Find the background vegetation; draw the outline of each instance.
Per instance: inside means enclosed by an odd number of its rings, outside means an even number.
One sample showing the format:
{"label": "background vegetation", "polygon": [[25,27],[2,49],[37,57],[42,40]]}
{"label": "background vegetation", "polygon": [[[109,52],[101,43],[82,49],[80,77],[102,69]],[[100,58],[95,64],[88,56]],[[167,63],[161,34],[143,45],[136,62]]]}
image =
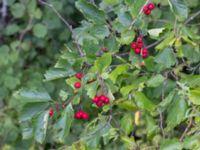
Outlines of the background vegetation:
{"label": "background vegetation", "polygon": [[[0,149],[7,150],[62,149],[83,150],[114,149],[118,150],[131,149],[152,150],[156,149],[167,150],[179,150],[183,149],[200,150],[200,137],[199,133],[200,121],[199,113],[200,97],[200,38],[199,34],[200,6],[199,0],[152,0],[156,7],[149,16],[143,15],[142,10],[143,6],[151,1],[147,0],[104,0],[100,1],[72,0],[52,0],[48,1],[24,0],[0,0],[1,11],[0,30],[0,108]],[[131,51],[130,44],[140,35],[144,36],[144,44],[149,50],[149,57],[145,59]],[[92,97],[103,93],[111,99],[111,103],[99,109],[92,103]],[[81,109],[89,113],[89,121],[74,120],[74,112]],[[76,90],[73,85],[78,80],[73,76],[77,72],[82,72],[84,76],[81,82],[83,88]],[[48,116],[49,108],[53,108],[55,114],[52,118]],[[107,53],[100,51],[104,46],[108,49]]]}

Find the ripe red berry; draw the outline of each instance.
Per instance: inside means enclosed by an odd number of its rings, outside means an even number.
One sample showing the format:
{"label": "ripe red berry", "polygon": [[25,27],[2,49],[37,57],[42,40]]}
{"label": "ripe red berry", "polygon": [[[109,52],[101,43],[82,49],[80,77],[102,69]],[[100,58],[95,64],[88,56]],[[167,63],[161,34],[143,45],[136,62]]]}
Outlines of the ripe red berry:
{"label": "ripe red berry", "polygon": [[82,113],[83,112],[79,111],[75,113],[74,118],[79,119],[83,118],[82,117]]}
{"label": "ripe red berry", "polygon": [[135,48],[136,50],[137,44],[136,42],[132,42],[131,44],[131,48],[134,50]]}
{"label": "ripe red berry", "polygon": [[106,52],[108,52],[108,48],[104,47],[103,48],[102,46],[101,51]]}
{"label": "ripe red berry", "polygon": [[149,10],[148,6],[147,5],[143,7],[143,11],[144,13]]}
{"label": "ripe red berry", "polygon": [[49,111],[49,116],[52,117],[53,117],[54,113],[54,112],[53,108],[50,108]]}
{"label": "ripe red berry", "polygon": [[156,6],[152,3],[150,3],[147,5],[148,9],[152,11],[155,7]]}
{"label": "ripe red berry", "polygon": [[151,10],[148,10],[143,13],[146,15],[150,15],[151,14]]}
{"label": "ripe red berry", "polygon": [[96,95],[93,99],[93,102],[96,103],[99,99],[98,95],[97,97]]}
{"label": "ripe red berry", "polygon": [[110,101],[111,100],[107,97],[106,97],[103,102],[106,104],[108,104]]}
{"label": "ripe red berry", "polygon": [[148,57],[148,49],[144,48],[142,51],[142,57],[144,58]]}
{"label": "ripe red berry", "polygon": [[100,101],[104,102],[104,101],[107,97],[103,95],[102,94],[99,98]]}
{"label": "ripe red berry", "polygon": [[83,77],[82,73],[79,72],[75,74],[75,76],[77,79],[81,79]]}
{"label": "ripe red berry", "polygon": [[75,82],[74,85],[75,88],[78,89],[81,87],[81,83],[79,82]]}
{"label": "ripe red berry", "polygon": [[137,39],[137,43],[143,43],[143,40],[141,36],[140,35]]}
{"label": "ripe red berry", "polygon": [[103,102],[101,101],[97,101],[96,104],[97,107],[102,107],[103,106]]}
{"label": "ripe red berry", "polygon": [[82,115],[82,119],[86,120],[89,119],[89,116],[87,112],[83,112]]}
{"label": "ripe red berry", "polygon": [[141,50],[140,48],[137,48],[134,50],[136,54],[140,54]]}
{"label": "ripe red berry", "polygon": [[140,50],[143,46],[143,42],[137,44],[137,48],[140,48]]}

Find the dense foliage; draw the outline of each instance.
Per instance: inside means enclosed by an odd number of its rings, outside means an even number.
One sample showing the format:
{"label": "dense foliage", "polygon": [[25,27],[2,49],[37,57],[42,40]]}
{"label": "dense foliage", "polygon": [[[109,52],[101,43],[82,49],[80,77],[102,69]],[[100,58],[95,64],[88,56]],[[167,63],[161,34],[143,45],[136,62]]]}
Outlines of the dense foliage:
{"label": "dense foliage", "polygon": [[[9,0],[8,7],[11,14],[2,20],[3,24],[0,49],[1,85],[0,92],[2,104],[0,129],[1,143],[4,150],[11,149],[45,149],[98,150],[102,149],[133,150],[180,150],[184,149],[193,150],[200,150],[200,136],[199,132],[200,122],[199,112],[200,98],[200,38],[199,34],[200,4],[199,0],[113,0],[91,1],[84,0],[70,1],[42,1],[36,2],[36,0],[15,2],[15,0]],[[76,15],[81,12],[85,19],[78,24]],[[55,58],[57,61],[54,66],[47,70],[46,68],[53,65]],[[59,58],[54,56],[60,50]],[[71,5],[75,6],[77,10],[75,12]],[[44,73],[44,81],[41,73]],[[64,19],[69,17],[74,19]]]}

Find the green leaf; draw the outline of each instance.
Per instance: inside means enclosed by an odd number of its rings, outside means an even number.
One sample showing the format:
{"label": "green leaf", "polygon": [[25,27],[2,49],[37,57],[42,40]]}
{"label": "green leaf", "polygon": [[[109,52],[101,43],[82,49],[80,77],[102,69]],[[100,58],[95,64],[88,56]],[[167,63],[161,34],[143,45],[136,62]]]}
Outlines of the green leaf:
{"label": "green leaf", "polygon": [[20,30],[20,27],[16,24],[9,24],[6,28],[5,32],[7,36],[8,35],[12,35],[16,33]]}
{"label": "green leaf", "polygon": [[155,109],[156,105],[150,100],[141,92],[136,92],[134,96],[135,97],[135,101],[138,107],[142,109],[144,109],[148,111],[153,111]]}
{"label": "green leaf", "polygon": [[162,75],[158,74],[158,75],[151,77],[147,82],[147,86],[150,87],[157,87],[161,84],[162,84],[165,79]]}
{"label": "green leaf", "polygon": [[148,30],[149,35],[154,38],[158,38],[161,33],[166,29],[164,28],[156,28]]}
{"label": "green leaf", "polygon": [[24,128],[22,132],[22,136],[24,140],[27,139],[28,139],[32,138],[33,134],[33,128]]}
{"label": "green leaf", "polygon": [[116,83],[116,81],[119,75],[124,74],[128,69],[129,68],[128,65],[124,64],[125,65],[120,65],[115,68],[110,74],[109,77],[112,81],[114,83]]}
{"label": "green leaf", "polygon": [[37,119],[36,121],[35,128],[35,137],[34,135],[35,140],[41,144],[44,142],[46,135],[48,123],[48,117],[49,119],[48,111],[44,111],[46,112],[41,113]]}
{"label": "green leaf", "polygon": [[36,115],[43,111],[48,107],[48,103],[40,102],[36,102],[38,103],[28,103],[24,105],[20,113],[20,119],[19,117],[20,122],[29,120],[31,119]]}
{"label": "green leaf", "polygon": [[174,128],[175,127],[185,119],[185,116],[187,108],[187,104],[183,97],[181,97],[177,95],[176,96],[173,100],[173,101],[169,107],[168,110],[166,122],[167,124],[167,130],[170,130]]}
{"label": "green leaf", "polygon": [[146,0],[133,0],[135,1],[131,4],[133,5],[130,5],[131,13],[133,17],[137,17],[140,11],[143,7],[146,2]]}
{"label": "green leaf", "polygon": [[71,104],[69,104],[65,109],[62,114],[60,118],[56,124],[55,125],[55,129],[57,130],[56,139],[60,142],[64,142],[65,138],[68,136],[72,123],[74,119],[74,111]]}
{"label": "green leaf", "polygon": [[155,62],[164,66],[167,68],[169,68],[174,65],[175,65],[176,61],[175,53],[174,53],[172,48],[167,48],[165,49],[160,53],[156,56],[155,61]]}
{"label": "green leaf", "polygon": [[145,119],[146,123],[144,124],[146,124],[147,136],[150,137],[156,134],[156,132],[159,132],[159,128],[157,124],[156,126],[156,123],[153,117],[146,113],[145,114]]}
{"label": "green leaf", "polygon": [[128,45],[132,42],[135,37],[135,33],[136,35],[135,31],[131,30],[126,30],[121,33],[121,37],[117,39],[120,44],[124,44]]}
{"label": "green leaf", "polygon": [[92,98],[96,95],[99,84],[96,80],[95,82],[93,82],[87,85],[86,86],[85,88],[87,92],[87,95],[91,98]]}
{"label": "green leaf", "polygon": [[48,81],[58,79],[64,78],[72,75],[76,73],[75,72],[72,68],[67,68],[67,71],[66,69],[62,69],[54,68],[55,69],[51,69],[47,71],[46,72],[44,76],[45,76],[45,81]]}
{"label": "green leaf", "polygon": [[92,35],[99,39],[103,39],[109,35],[109,33],[110,33],[107,25],[99,24],[93,24],[89,31],[88,32]]}
{"label": "green leaf", "polygon": [[164,50],[162,49],[166,48],[170,46],[172,46],[176,39],[174,33],[175,32],[169,32],[171,33],[167,33],[167,37],[159,44],[155,47],[155,48],[159,50]]}
{"label": "green leaf", "polygon": [[125,100],[121,101],[115,101],[115,103],[114,104],[118,106],[120,108],[130,111],[134,111],[138,109],[136,105],[133,101],[129,100]]}
{"label": "green leaf", "polygon": [[120,123],[121,121],[121,127],[126,134],[127,135],[129,135],[133,129],[134,120],[132,119],[134,119],[133,115],[129,113],[130,114],[125,114],[121,120]]}
{"label": "green leaf", "polygon": [[47,33],[47,27],[45,25],[41,24],[37,23],[39,24],[34,25],[33,29],[33,33],[36,37],[41,38],[45,37]]}
{"label": "green leaf", "polygon": [[182,21],[188,17],[188,10],[187,6],[183,3],[185,2],[181,0],[168,0],[170,7],[172,11],[179,20],[180,21]]}
{"label": "green leaf", "polygon": [[112,55],[110,53],[106,53],[103,55],[95,61],[95,65],[96,69],[97,70],[101,73],[106,70],[111,63],[112,61]]}
{"label": "green leaf", "polygon": [[10,50],[8,46],[6,45],[2,45],[0,48],[0,66],[3,64],[4,65],[8,63],[9,61],[9,50]]}
{"label": "green leaf", "polygon": [[168,140],[164,140],[161,145],[160,150],[182,150],[182,145],[178,139],[166,139]]}
{"label": "green leaf", "polygon": [[132,90],[136,88],[134,85],[126,85],[128,86],[124,86],[120,89],[120,93],[124,96],[127,96]]}
{"label": "green leaf", "polygon": [[190,90],[189,93],[189,98],[192,102],[192,103],[196,105],[200,105],[200,88],[195,88],[197,89]]}
{"label": "green leaf", "polygon": [[11,6],[11,11],[12,15],[16,18],[20,18],[24,16],[25,10],[25,5],[24,7],[23,3],[16,3],[12,5]]}
{"label": "green leaf", "polygon": [[169,106],[175,95],[176,91],[172,91],[162,100],[164,101],[160,102],[158,106],[159,106],[159,110],[163,111],[161,112],[165,111],[165,108],[166,110],[168,106]]}
{"label": "green leaf", "polygon": [[185,75],[185,74],[180,77],[182,77],[181,80],[182,83],[186,83],[189,87],[194,88],[200,86],[200,75]]}
{"label": "green leaf", "polygon": [[18,91],[16,97],[24,103],[37,102],[47,102],[51,100],[51,98],[47,92],[41,91],[34,91],[22,89],[21,91],[20,89],[19,93]]}
{"label": "green leaf", "polygon": [[105,23],[106,16],[104,12],[103,11],[99,9],[95,6],[85,0],[79,0],[79,1],[75,3],[76,7],[83,13],[86,18],[96,23],[101,22]]}

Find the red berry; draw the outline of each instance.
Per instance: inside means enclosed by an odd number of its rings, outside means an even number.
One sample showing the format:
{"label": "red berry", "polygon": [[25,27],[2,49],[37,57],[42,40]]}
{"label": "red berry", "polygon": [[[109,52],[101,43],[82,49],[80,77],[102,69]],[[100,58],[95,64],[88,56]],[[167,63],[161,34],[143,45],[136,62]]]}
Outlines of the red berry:
{"label": "red berry", "polygon": [[102,107],[103,106],[103,102],[101,101],[97,101],[96,104],[97,107]]}
{"label": "red berry", "polygon": [[83,112],[79,111],[75,113],[74,118],[79,119],[83,118],[82,117],[82,113]]}
{"label": "red berry", "polygon": [[136,50],[137,44],[136,42],[132,42],[131,44],[131,48],[134,50],[135,48]]}
{"label": "red berry", "polygon": [[140,50],[143,46],[143,42],[137,44],[137,48],[140,48]]}
{"label": "red berry", "polygon": [[102,95],[99,97],[99,101],[105,102],[104,101],[106,98],[106,96]]}
{"label": "red berry", "polygon": [[141,50],[140,48],[137,48],[134,50],[136,54],[140,54]]}
{"label": "red berry", "polygon": [[89,119],[89,116],[87,112],[83,112],[82,114],[82,118],[85,120]]}
{"label": "red berry", "polygon": [[156,6],[152,3],[149,3],[147,7],[148,7],[148,9],[152,11],[155,7]]}
{"label": "red berry", "polygon": [[111,100],[107,97],[106,97],[103,102],[106,104],[108,104],[110,101]]}
{"label": "red berry", "polygon": [[93,99],[93,102],[96,103],[99,99],[98,95],[97,97],[96,95]]}
{"label": "red berry", "polygon": [[75,88],[78,89],[81,87],[81,83],[79,82],[75,82],[74,85]]}
{"label": "red berry", "polygon": [[144,48],[142,51],[142,57],[144,58],[148,57],[148,49]]}
{"label": "red berry", "polygon": [[101,51],[106,52],[108,52],[108,48],[104,47],[103,48],[102,46]]}
{"label": "red berry", "polygon": [[144,13],[149,10],[148,6],[147,5],[143,7],[143,11]]}
{"label": "red berry", "polygon": [[143,13],[146,15],[150,15],[151,14],[151,10],[148,10]]}
{"label": "red berry", "polygon": [[82,73],[79,72],[75,74],[75,76],[77,79],[81,79],[83,77]]}
{"label": "red berry", "polygon": [[54,112],[53,108],[50,108],[49,112],[49,116],[52,117],[53,117],[54,113]]}
{"label": "red berry", "polygon": [[143,43],[143,40],[141,36],[140,35],[137,39],[137,43]]}

